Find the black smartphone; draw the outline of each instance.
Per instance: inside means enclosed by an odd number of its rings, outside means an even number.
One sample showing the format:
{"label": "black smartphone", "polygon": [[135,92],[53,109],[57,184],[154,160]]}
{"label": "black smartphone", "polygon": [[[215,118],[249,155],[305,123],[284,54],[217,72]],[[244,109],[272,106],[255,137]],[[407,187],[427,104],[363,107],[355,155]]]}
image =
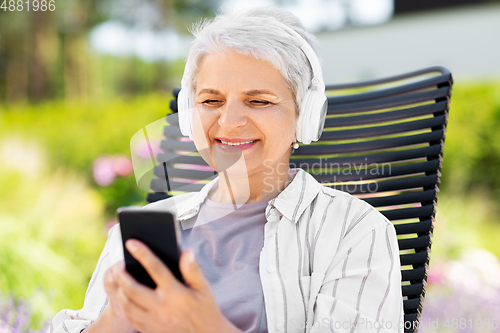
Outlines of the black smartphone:
{"label": "black smartphone", "polygon": [[136,239],[146,244],[165,264],[179,281],[185,283],[179,268],[179,260],[181,252],[179,227],[175,216],[168,212],[164,211],[145,210],[141,208],[127,207],[121,207],[117,211],[121,232],[125,259],[126,269],[137,281],[152,288],[156,288],[156,284],[144,268],[129,252],[125,246],[125,242],[129,239]]}

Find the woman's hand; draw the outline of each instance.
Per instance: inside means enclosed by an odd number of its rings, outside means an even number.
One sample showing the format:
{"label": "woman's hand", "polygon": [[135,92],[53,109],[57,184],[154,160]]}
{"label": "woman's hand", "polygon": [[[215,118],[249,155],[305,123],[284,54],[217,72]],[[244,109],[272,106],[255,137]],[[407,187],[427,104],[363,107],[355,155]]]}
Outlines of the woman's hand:
{"label": "woman's hand", "polygon": [[134,328],[128,321],[123,311],[121,303],[118,301],[119,293],[122,291],[117,282],[114,271],[120,271],[123,266],[123,261],[116,264],[110,268],[105,272],[104,279],[104,288],[107,294],[108,300],[108,304],[102,316],[107,318],[110,325],[115,328],[115,332],[137,332]]}
{"label": "woman's hand", "polygon": [[137,282],[125,269],[123,262],[113,266],[110,270],[117,288],[108,288],[111,292],[109,299],[113,314],[129,323],[137,330],[143,333],[150,333],[173,332],[177,333],[190,332],[241,332],[224,317],[219,308],[209,285],[196,262],[192,251],[185,251],[181,254],[180,263],[180,270],[188,286],[179,282],[164,264],[146,245],[136,240],[127,240],[126,246],[130,253],[143,265],[157,285],[157,289],[152,289]]}

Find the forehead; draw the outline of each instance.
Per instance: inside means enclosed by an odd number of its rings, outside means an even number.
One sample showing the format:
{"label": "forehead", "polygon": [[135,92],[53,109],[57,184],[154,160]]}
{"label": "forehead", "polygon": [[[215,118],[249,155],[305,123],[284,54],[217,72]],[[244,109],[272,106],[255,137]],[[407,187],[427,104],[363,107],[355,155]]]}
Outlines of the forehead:
{"label": "forehead", "polygon": [[291,91],[288,88],[282,75],[270,62],[247,55],[241,54],[235,51],[218,51],[206,55],[200,62],[197,83],[196,91],[203,89],[210,88],[220,90],[242,89],[246,90],[255,89],[263,89],[270,90],[283,95],[291,95]]}

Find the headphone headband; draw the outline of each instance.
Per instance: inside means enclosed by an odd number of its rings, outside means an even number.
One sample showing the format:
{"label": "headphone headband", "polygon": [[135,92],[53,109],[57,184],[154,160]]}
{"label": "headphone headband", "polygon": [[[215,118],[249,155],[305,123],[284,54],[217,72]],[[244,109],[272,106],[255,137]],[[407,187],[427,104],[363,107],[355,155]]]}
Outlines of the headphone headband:
{"label": "headphone headband", "polygon": [[316,87],[318,91],[323,92],[325,91],[325,86],[324,82],[320,63],[318,58],[316,54],[308,42],[293,29],[279,21],[274,21],[277,23],[293,37],[297,44],[301,49],[306,56],[311,66],[313,74],[313,78],[311,80],[311,84]]}

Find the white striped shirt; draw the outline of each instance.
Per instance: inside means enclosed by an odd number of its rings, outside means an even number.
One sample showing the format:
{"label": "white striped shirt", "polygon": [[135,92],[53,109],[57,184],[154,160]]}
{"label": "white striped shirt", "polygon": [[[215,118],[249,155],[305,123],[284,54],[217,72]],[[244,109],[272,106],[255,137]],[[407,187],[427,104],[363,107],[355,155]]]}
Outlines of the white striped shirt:
{"label": "white striped shirt", "polygon": [[[264,229],[264,245],[260,255],[259,272],[264,295],[269,332],[311,332],[403,332],[403,314],[399,252],[394,226],[379,212],[367,203],[344,192],[322,186],[311,175],[300,169],[293,169],[296,174],[292,182],[275,198],[269,201],[266,211],[267,222]],[[120,230],[115,226],[110,231],[109,237],[88,287],[83,308],[77,311],[63,310],[57,314],[49,328],[49,332],[79,332],[97,318],[108,304],[103,287],[103,275],[108,268],[123,258]],[[145,209],[166,210],[175,212],[181,224],[197,214],[209,191],[219,179],[214,179],[199,192],[188,193],[147,205]]]}

